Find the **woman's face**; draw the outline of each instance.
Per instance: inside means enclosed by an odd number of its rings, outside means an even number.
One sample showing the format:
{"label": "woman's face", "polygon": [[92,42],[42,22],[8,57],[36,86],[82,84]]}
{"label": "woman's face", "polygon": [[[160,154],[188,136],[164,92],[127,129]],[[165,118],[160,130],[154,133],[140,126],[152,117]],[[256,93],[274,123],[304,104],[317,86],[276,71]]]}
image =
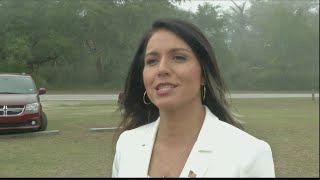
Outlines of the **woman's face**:
{"label": "woman's face", "polygon": [[147,44],[145,57],[144,61],[143,78],[148,97],[154,105],[155,105],[161,110],[172,110],[181,106],[196,103],[201,103],[201,96],[200,87],[203,83],[201,76],[201,67],[191,48],[180,38],[172,32],[164,29],[160,29],[154,33]]}

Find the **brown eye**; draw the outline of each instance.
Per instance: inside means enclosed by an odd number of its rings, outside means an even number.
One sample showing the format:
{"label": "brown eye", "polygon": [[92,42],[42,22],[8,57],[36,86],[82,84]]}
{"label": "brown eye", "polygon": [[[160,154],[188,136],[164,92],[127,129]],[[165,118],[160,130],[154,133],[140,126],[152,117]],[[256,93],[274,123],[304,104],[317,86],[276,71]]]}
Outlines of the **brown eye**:
{"label": "brown eye", "polygon": [[183,62],[187,59],[183,56],[175,56],[174,55],[173,60],[179,62]]}
{"label": "brown eye", "polygon": [[157,63],[157,59],[147,59],[145,62],[145,64],[151,66],[156,64]]}

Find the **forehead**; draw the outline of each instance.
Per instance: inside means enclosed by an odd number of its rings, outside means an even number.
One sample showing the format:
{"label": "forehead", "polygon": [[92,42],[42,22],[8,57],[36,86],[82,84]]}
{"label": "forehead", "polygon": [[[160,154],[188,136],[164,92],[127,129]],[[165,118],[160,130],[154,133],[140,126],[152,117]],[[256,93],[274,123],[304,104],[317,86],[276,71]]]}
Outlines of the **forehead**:
{"label": "forehead", "polygon": [[159,48],[169,48],[167,49],[174,48],[184,48],[190,50],[191,50],[191,48],[182,38],[178,36],[174,33],[168,30],[164,29],[160,29],[160,30],[155,31],[150,38],[147,44],[146,51],[151,50],[155,50]]}

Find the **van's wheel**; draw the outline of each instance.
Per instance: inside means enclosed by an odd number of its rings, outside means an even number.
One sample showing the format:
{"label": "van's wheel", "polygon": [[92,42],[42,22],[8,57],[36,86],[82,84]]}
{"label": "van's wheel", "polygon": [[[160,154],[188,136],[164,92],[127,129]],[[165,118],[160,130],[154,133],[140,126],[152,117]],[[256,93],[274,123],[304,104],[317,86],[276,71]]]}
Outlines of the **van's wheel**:
{"label": "van's wheel", "polygon": [[45,131],[47,127],[47,117],[45,113],[43,112],[41,112],[41,124],[39,129],[37,130],[41,131]]}

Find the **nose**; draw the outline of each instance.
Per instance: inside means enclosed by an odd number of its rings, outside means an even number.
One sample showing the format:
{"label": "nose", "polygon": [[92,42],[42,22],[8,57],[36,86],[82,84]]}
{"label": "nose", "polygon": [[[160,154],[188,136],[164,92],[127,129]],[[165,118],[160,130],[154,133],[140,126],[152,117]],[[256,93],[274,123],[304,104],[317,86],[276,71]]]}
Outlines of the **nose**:
{"label": "nose", "polygon": [[160,76],[169,75],[170,71],[170,66],[169,62],[167,58],[163,57],[160,61],[158,65],[158,76]]}

